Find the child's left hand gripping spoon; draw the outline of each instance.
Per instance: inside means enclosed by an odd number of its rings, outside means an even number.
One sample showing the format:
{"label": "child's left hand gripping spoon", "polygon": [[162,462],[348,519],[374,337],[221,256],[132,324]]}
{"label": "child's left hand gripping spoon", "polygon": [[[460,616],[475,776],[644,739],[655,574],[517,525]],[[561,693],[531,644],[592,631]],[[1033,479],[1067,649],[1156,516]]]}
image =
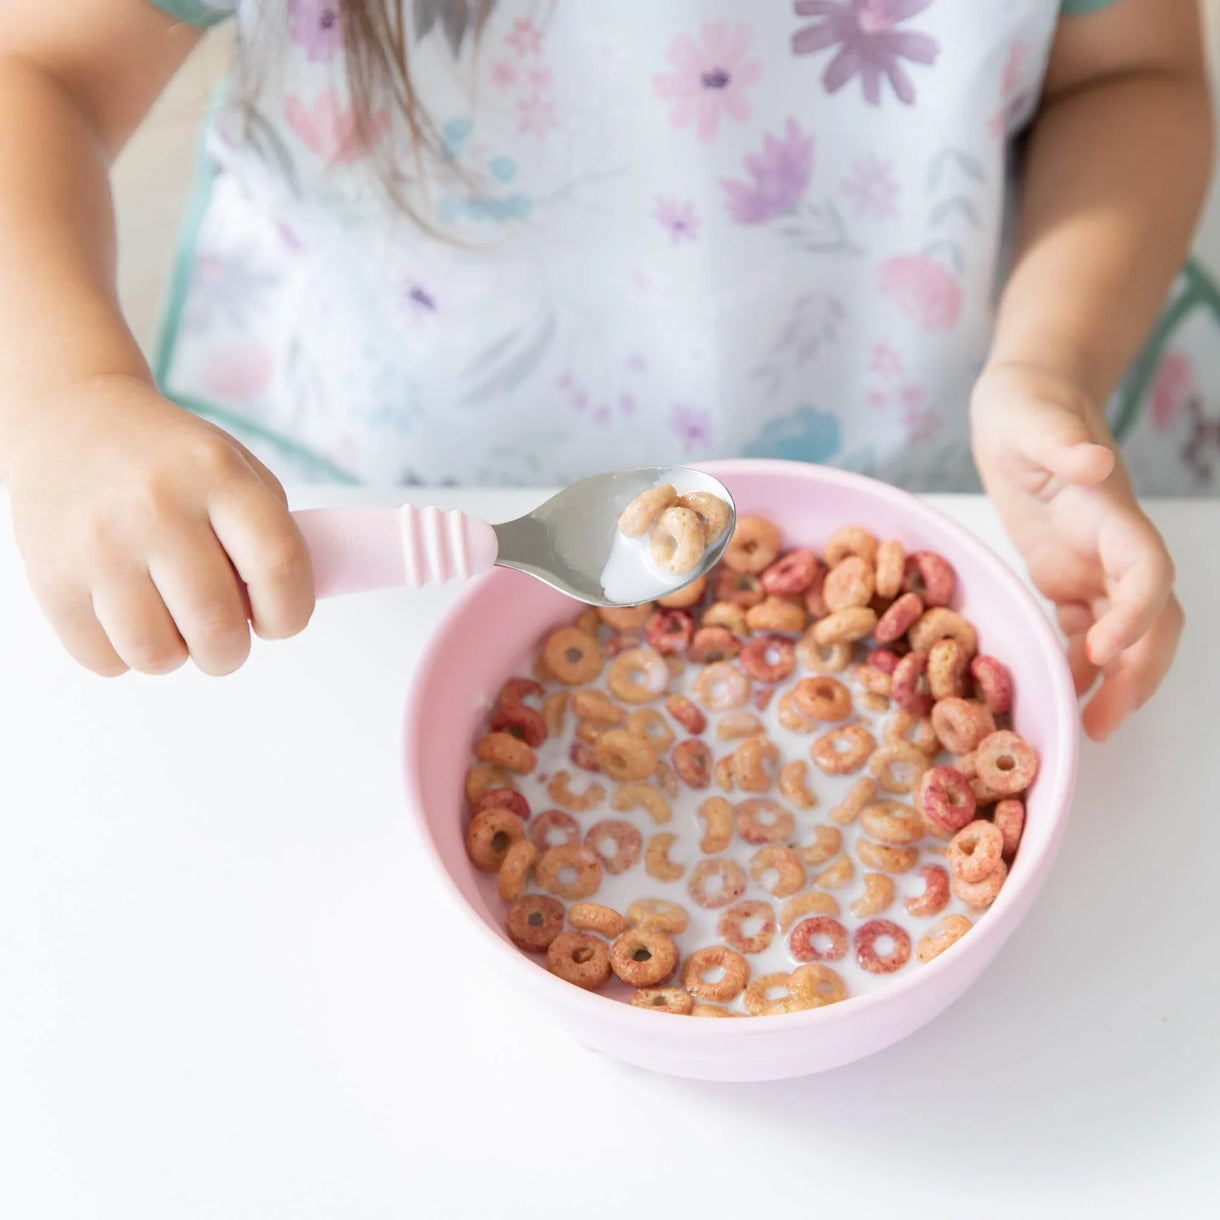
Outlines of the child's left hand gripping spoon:
{"label": "child's left hand gripping spoon", "polygon": [[310,549],[317,597],[405,585],[412,588],[474,578],[497,566],[517,569],[586,604],[607,607],[637,604],[674,593],[707,573],[719,559],[732,535],[736,511],[727,489],[714,477],[686,468],[656,467],[599,475],[569,486],[522,518],[494,525],[456,511],[444,512],[434,507],[302,509],[293,515]]}

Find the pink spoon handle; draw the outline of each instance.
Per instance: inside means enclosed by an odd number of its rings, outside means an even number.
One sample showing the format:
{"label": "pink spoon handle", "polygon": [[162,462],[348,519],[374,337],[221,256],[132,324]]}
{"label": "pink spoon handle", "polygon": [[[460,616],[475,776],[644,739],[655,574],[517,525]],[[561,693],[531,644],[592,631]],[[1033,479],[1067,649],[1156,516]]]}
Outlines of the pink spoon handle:
{"label": "pink spoon handle", "polygon": [[292,514],[309,547],[314,574],[315,592],[318,598],[404,585],[412,588],[469,579],[491,569],[498,555],[498,541],[491,524],[456,511],[444,512],[434,507],[419,509],[407,504],[401,508],[345,508],[301,510]]}

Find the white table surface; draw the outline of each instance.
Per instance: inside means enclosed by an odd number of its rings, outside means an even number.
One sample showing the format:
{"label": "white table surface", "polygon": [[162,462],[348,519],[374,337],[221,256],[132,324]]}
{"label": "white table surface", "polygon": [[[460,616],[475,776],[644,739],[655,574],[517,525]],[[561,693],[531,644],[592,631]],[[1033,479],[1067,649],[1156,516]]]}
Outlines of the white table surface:
{"label": "white table surface", "polygon": [[[1220,974],[1216,960],[1216,726],[1220,724],[1220,502],[1153,506],[1179,562],[1189,626],[1182,659],[1158,701],[1103,748],[1085,747],[1077,804],[1058,864],[1034,910],[983,980],[931,1027],[871,1059],[810,1080],[757,1086],[704,1085],[645,1074],[581,1049],[479,971],[481,958],[427,869],[401,790],[397,742],[403,693],[422,640],[448,600],[448,593],[369,595],[323,605],[302,638],[259,648],[240,675],[216,682],[187,669],[167,679],[93,679],[63,657],[27,593],[5,516],[0,533],[0,1216],[23,1220],[380,1220],[384,1218],[824,1215],[842,1217],[1220,1216]],[[530,506],[529,493],[443,493],[437,500],[503,519]],[[964,497],[940,503],[1008,556],[989,506]]]}

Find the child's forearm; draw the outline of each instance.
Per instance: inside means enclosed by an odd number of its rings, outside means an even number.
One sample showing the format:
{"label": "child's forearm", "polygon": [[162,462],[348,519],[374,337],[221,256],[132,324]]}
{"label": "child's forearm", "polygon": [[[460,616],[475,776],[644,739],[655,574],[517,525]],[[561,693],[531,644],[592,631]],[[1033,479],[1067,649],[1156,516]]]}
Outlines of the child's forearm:
{"label": "child's forearm", "polygon": [[1212,152],[1211,108],[1202,72],[1149,70],[1112,74],[1078,88],[1067,89],[1045,107],[1032,133],[1025,180],[1018,254],[1000,308],[991,360],[1039,365],[1071,380],[1099,407],[1105,403],[1148,332],[1183,261],[1208,182]]}
{"label": "child's forearm", "polygon": [[81,108],[52,77],[19,61],[0,59],[0,210],[0,369],[0,475],[16,438],[38,406],[66,386],[105,374],[147,376],[146,365],[120,314],[115,289],[115,239],[105,151]]}

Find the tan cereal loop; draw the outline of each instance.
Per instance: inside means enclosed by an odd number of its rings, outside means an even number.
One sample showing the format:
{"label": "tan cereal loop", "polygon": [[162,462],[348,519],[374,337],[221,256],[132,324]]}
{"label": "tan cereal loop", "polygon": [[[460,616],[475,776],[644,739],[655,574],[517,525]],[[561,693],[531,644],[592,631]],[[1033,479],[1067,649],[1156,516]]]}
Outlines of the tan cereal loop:
{"label": "tan cereal loop", "polygon": [[874,751],[869,760],[870,772],[880,788],[887,793],[912,793],[918,788],[921,778],[931,765],[931,758],[921,750],[904,742],[882,745]]}
{"label": "tan cereal loop", "polygon": [[611,875],[620,875],[630,870],[638,860],[643,849],[643,839],[638,829],[627,821],[607,819],[598,822],[588,829],[583,845],[592,851],[604,871]]}
{"label": "tan cereal loop", "polygon": [[475,754],[478,761],[502,768],[520,775],[529,774],[537,764],[534,750],[523,741],[507,732],[493,732],[484,736],[477,745]]}
{"label": "tan cereal loop", "polygon": [[610,949],[610,965],[616,976],[631,987],[644,988],[659,985],[672,975],[678,964],[678,951],[670,937],[655,928],[634,927],[618,936]]}
{"label": "tan cereal loop", "polygon": [[808,782],[808,764],[803,760],[798,759],[785,764],[779,771],[778,788],[781,795],[785,800],[803,810],[815,808],[818,802],[816,794],[810,789]]}
{"label": "tan cereal loop", "polygon": [[746,1015],[718,1005],[702,1003],[695,1003],[690,1015],[700,1018],[740,1018]]}
{"label": "tan cereal loop", "polygon": [[622,653],[611,662],[607,675],[607,684],[612,695],[623,702],[631,704],[642,704],[654,701],[665,695],[669,686],[670,672],[662,655],[649,648],[635,648]]}
{"label": "tan cereal loop", "polygon": [[[743,995],[743,1004],[751,1016],[782,1015],[813,1008],[818,1006],[810,993],[811,989],[801,985],[800,980],[795,980],[795,973],[776,972],[756,978],[747,986]],[[770,993],[781,989],[784,995],[774,998]]]}
{"label": "tan cereal loop", "polygon": [[625,729],[608,729],[599,736],[595,747],[598,762],[604,772],[612,779],[622,782],[638,781],[646,779],[654,773],[657,760],[657,750],[647,739]]}
{"label": "tan cereal loop", "polygon": [[538,848],[527,838],[514,842],[505,855],[498,874],[498,892],[501,900],[510,903],[514,901],[524,893],[529,881],[533,864],[538,854]]}
{"label": "tan cereal loop", "polygon": [[543,701],[542,714],[549,737],[558,738],[563,732],[568,704],[568,693],[564,691],[557,691],[547,696]]}
{"label": "tan cereal loop", "polygon": [[778,767],[779,751],[775,743],[762,736],[754,736],[745,740],[733,753],[733,777],[738,788],[744,792],[759,794],[768,792],[773,785],[772,771]]}
{"label": "tan cereal loop", "polygon": [[699,861],[692,870],[688,883],[688,892],[697,905],[706,909],[718,909],[736,902],[745,891],[747,882],[744,870],[734,861],[722,858],[711,858]]}
{"label": "tan cereal loop", "polygon": [[765,519],[755,516],[738,516],[731,540],[723,555],[723,563],[730,571],[755,575],[760,573],[778,557],[780,546],[780,535],[776,527]]}
{"label": "tan cereal loop", "polygon": [[695,699],[704,707],[713,711],[726,711],[742,707],[748,702],[751,686],[750,679],[745,673],[729,662],[715,662],[704,667],[694,683],[693,692]]}
{"label": "tan cereal loop", "polygon": [[944,607],[934,607],[927,610],[910,629],[908,635],[912,648],[917,651],[928,652],[937,641],[948,638],[955,639],[961,646],[968,657],[973,657],[977,651],[978,645],[977,633],[972,625],[961,615]]}
{"label": "tan cereal loop", "polygon": [[999,827],[988,821],[979,819],[970,823],[954,834],[948,846],[947,861],[954,875],[966,882],[980,882],[996,870],[1001,861],[1004,850],[1003,834]]}
{"label": "tan cereal loop", "polygon": [[875,798],[877,786],[874,780],[868,777],[861,777],[854,782],[845,799],[829,813],[830,819],[839,825],[847,825],[854,822],[863,808]]}
{"label": "tan cereal loop", "polygon": [[689,921],[688,913],[681,905],[667,900],[645,898],[634,901],[628,906],[626,914],[632,926],[657,930],[672,936],[682,934],[687,928]]}
{"label": "tan cereal loop", "polygon": [[779,926],[782,934],[786,935],[796,923],[807,917],[814,916],[829,916],[837,918],[840,914],[840,906],[837,900],[830,894],[813,891],[797,896],[787,901],[781,909]]}
{"label": "tan cereal loop", "polygon": [[833,674],[845,671],[852,660],[851,643],[824,643],[816,638],[816,626],[806,631],[797,644],[796,649],[797,660],[805,668],[817,674]]}
{"label": "tan cereal loop", "polygon": [[814,828],[814,842],[796,849],[803,863],[810,868],[818,868],[837,855],[841,851],[843,836],[838,826],[819,825]]}
{"label": "tan cereal loop", "polygon": [[653,526],[650,535],[650,548],[654,562],[671,575],[681,577],[693,572],[699,565],[706,551],[707,540],[706,529],[698,514],[684,507],[670,506],[663,511]]}
{"label": "tan cereal loop", "polygon": [[[706,589],[707,577],[701,576],[675,592],[657,599],[656,605],[664,609],[687,609],[699,604],[702,600]],[[713,536],[709,528],[708,537],[710,542]]]}
{"label": "tan cereal loop", "polygon": [[833,729],[819,737],[810,748],[810,755],[815,765],[827,775],[841,775],[850,774],[861,769],[873,753],[876,743],[872,735],[864,726],[856,724]]}
{"label": "tan cereal loop", "polygon": [[761,603],[746,609],[746,621],[748,629],[753,632],[774,632],[795,634],[804,630],[808,620],[808,615],[803,605],[796,604],[782,597],[767,596]]}
{"label": "tan cereal loop", "polygon": [[822,962],[811,962],[797,966],[790,975],[789,992],[799,1008],[816,1008],[839,1002],[847,998],[846,985],[836,971]]}
{"label": "tan cereal loop", "polygon": [[588,812],[600,805],[605,798],[605,789],[598,783],[589,780],[582,792],[576,792],[571,786],[571,774],[565,770],[555,772],[548,784],[547,792],[550,799],[557,805],[577,813]]}
{"label": "tan cereal loop", "polygon": [[716,736],[722,740],[738,740],[760,734],[764,732],[764,727],[761,721],[751,713],[740,711],[729,713],[722,717],[716,728]]}
{"label": "tan cereal loop", "polygon": [[622,812],[629,812],[640,808],[644,809],[654,824],[668,823],[672,816],[672,807],[669,800],[660,789],[648,783],[634,782],[621,785],[612,798],[612,804],[615,809]]}
{"label": "tan cereal loop", "polygon": [[631,997],[628,1003],[632,1006],[670,1015],[691,1015],[694,1005],[694,999],[690,994],[680,988],[670,987],[639,988]]}
{"label": "tan cereal loop", "polygon": [[609,950],[604,942],[598,938],[582,932],[560,932],[547,948],[547,970],[568,982],[587,990],[596,990],[605,984],[610,976]]}
{"label": "tan cereal loop", "polygon": [[[728,1002],[739,996],[748,983],[750,973],[749,966],[744,956],[725,946],[710,946],[696,950],[688,957],[683,965],[681,979],[683,988],[698,1000],[716,1002]],[[704,976],[715,971],[721,972],[717,979],[710,981]]]}
{"label": "tan cereal loop", "polygon": [[663,882],[671,882],[679,880],[685,874],[685,866],[670,860],[669,856],[677,837],[671,833],[654,834],[649,840],[645,855],[645,869],[649,876]]}
{"label": "tan cereal loop", "polygon": [[674,742],[675,734],[661,713],[651,708],[639,708],[628,716],[625,727],[630,732],[645,739],[658,755],[666,753]]}
{"label": "tan cereal loop", "polygon": [[698,810],[698,816],[704,824],[704,832],[700,842],[700,850],[706,854],[713,855],[725,850],[731,841],[733,821],[733,811],[730,802],[723,797],[713,796],[702,802]]}
{"label": "tan cereal loop", "polygon": [[920,940],[917,951],[917,961],[925,964],[941,954],[964,935],[972,926],[971,920],[965,916],[955,914],[944,917],[936,927],[930,931]]}
{"label": "tan cereal loop", "polygon": [[842,855],[813,879],[813,884],[828,889],[838,889],[843,888],[853,880],[855,875],[855,867],[850,857],[846,855]]}
{"label": "tan cereal loop", "polygon": [[663,511],[678,500],[678,494],[671,484],[661,484],[643,492],[630,502],[622,512],[617,523],[619,531],[629,537],[640,537],[644,535]]}
{"label": "tan cereal loop", "polygon": [[603,665],[603,659],[599,643],[596,638],[574,627],[563,627],[552,633],[545,643],[542,656],[548,669],[558,681],[565,685],[574,686],[585,685],[593,681],[600,675]]}
{"label": "tan cereal loop", "polygon": [[731,516],[728,504],[718,496],[708,492],[694,492],[681,495],[677,501],[679,505],[696,513],[703,521],[709,541],[713,541],[728,528]]}
{"label": "tan cereal loop", "polygon": [[498,872],[513,844],[523,839],[525,835],[525,826],[521,819],[507,809],[489,808],[473,816],[466,837],[466,848],[468,856],[478,869],[487,872]]}
{"label": "tan cereal loop", "polygon": [[602,622],[617,631],[628,632],[642,629],[653,611],[653,605],[650,601],[632,607],[599,607],[597,612]]}
{"label": "tan cereal loop", "polygon": [[[788,846],[768,845],[759,849],[751,858],[750,871],[754,881],[769,892],[773,897],[782,898],[790,897],[803,889],[806,879],[805,868],[797,851]],[[768,886],[766,880],[771,873],[775,876]]]}
{"label": "tan cereal loop", "polygon": [[834,568],[850,556],[858,556],[871,564],[875,562],[877,556],[878,542],[875,536],[866,530],[858,527],[844,527],[832,534],[826,545],[825,558],[828,567]]}
{"label": "tan cereal loop", "polygon": [[795,830],[795,819],[793,814],[776,801],[762,797],[742,801],[736,806],[735,815],[737,834],[745,843],[754,845],[781,844],[791,840]]}
{"label": "tan cereal loop", "polygon": [[864,893],[849,905],[852,915],[859,919],[865,919],[881,914],[891,906],[896,896],[896,887],[891,877],[882,873],[867,873],[863,878]]}
{"label": "tan cereal loop", "polygon": [[544,952],[550,944],[563,930],[564,914],[563,905],[551,896],[539,894],[527,894],[521,896],[513,902],[508,912],[506,922],[508,935],[517,946],[529,952]]}
{"label": "tan cereal loop", "polygon": [[589,898],[599,889],[602,879],[602,869],[595,854],[585,846],[565,845],[545,850],[535,863],[535,878],[538,885],[543,889],[570,901],[577,901]]}
{"label": "tan cereal loop", "polygon": [[849,644],[865,638],[872,632],[877,622],[877,614],[869,607],[854,606],[834,612],[814,625],[812,629],[814,643],[821,645]]}
{"label": "tan cereal loop", "polygon": [[852,713],[852,701],[850,690],[831,675],[822,675],[817,677],[801,679],[792,690],[793,701],[801,713],[817,721],[835,722],[847,719]]}
{"label": "tan cereal loop", "polygon": [[663,759],[658,761],[656,770],[653,777],[657,786],[665,796],[671,800],[677,797],[679,789],[676,773],[671,765]]}
{"label": "tan cereal loop", "polygon": [[906,553],[902,543],[893,539],[880,542],[876,554],[876,583],[875,590],[878,596],[888,599],[896,598],[902,588],[905,576]]}
{"label": "tan cereal loop", "polygon": [[908,846],[919,842],[925,835],[924,824],[911,807],[896,801],[883,801],[869,804],[862,813],[861,824],[864,833],[883,844],[894,846]]}
{"label": "tan cereal loop", "polygon": [[895,847],[877,843],[861,838],[856,841],[856,853],[862,864],[877,871],[894,874],[903,874],[914,868],[919,858],[919,849],[914,847]]}
{"label": "tan cereal loop", "polygon": [[611,908],[597,903],[583,902],[575,904],[568,909],[567,918],[569,926],[575,930],[595,933],[609,940],[615,939],[631,926],[628,920],[618,912]]}
{"label": "tan cereal loop", "polygon": [[582,720],[587,720],[602,726],[613,727],[620,725],[626,717],[625,711],[611,700],[604,692],[593,688],[585,688],[571,692],[569,705],[574,716]]}
{"label": "tan cereal loop", "polygon": [[824,581],[822,593],[827,606],[832,613],[854,607],[867,607],[872,600],[875,590],[875,574],[873,566],[857,554],[844,559],[829,571]]}
{"label": "tan cereal loop", "polygon": [[998,895],[1007,875],[1007,865],[1001,860],[996,869],[978,882],[969,882],[954,874],[951,878],[951,886],[954,896],[967,905],[976,908],[982,908],[990,905]]}

